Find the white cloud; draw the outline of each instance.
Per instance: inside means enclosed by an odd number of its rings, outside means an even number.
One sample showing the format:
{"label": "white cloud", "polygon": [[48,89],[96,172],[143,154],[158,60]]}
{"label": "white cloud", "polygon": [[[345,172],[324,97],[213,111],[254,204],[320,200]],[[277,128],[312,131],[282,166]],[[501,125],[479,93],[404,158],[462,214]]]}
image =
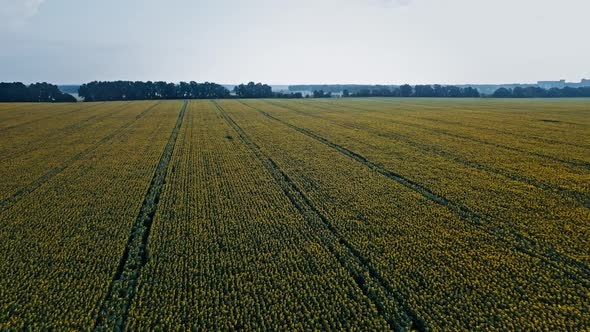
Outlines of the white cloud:
{"label": "white cloud", "polygon": [[0,0],[0,18],[4,23],[13,24],[19,24],[23,22],[28,18],[32,17],[38,12],[39,8],[44,1],[45,0]]}

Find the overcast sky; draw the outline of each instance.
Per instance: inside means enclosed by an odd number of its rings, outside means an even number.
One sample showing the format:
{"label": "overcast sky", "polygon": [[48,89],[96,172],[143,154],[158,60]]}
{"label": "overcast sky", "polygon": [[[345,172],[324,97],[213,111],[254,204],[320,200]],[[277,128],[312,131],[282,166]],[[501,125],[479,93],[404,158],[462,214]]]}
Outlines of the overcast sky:
{"label": "overcast sky", "polygon": [[131,80],[206,81],[237,83],[254,80],[273,84],[324,83],[418,84],[423,83],[502,83],[565,79],[578,81],[582,77],[590,78],[590,0],[213,0],[0,0],[0,81],[79,83],[95,80],[127,79]]}

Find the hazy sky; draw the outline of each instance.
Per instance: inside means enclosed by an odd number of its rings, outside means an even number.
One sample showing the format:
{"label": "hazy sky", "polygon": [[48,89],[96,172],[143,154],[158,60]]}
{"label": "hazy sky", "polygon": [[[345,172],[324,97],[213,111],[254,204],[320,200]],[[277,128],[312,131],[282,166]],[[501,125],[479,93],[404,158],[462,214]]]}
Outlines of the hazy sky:
{"label": "hazy sky", "polygon": [[0,0],[0,81],[48,81],[56,83],[79,83],[95,80],[128,79],[132,80],[211,81],[222,83],[238,83],[252,80],[275,84],[304,83],[376,83],[387,84],[410,83],[502,83],[560,79],[577,80],[583,77],[590,78],[590,0],[214,0]]}

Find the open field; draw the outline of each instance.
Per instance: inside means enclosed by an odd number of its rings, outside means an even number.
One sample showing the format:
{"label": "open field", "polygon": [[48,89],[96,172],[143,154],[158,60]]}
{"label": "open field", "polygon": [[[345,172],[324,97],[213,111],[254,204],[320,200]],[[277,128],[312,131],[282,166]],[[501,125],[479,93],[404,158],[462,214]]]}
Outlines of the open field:
{"label": "open field", "polygon": [[590,328],[590,99],[514,100],[488,99],[376,99],[146,101],[63,104],[0,104],[0,330],[20,329],[99,330],[125,329],[270,330],[348,329],[367,330],[586,330]]}

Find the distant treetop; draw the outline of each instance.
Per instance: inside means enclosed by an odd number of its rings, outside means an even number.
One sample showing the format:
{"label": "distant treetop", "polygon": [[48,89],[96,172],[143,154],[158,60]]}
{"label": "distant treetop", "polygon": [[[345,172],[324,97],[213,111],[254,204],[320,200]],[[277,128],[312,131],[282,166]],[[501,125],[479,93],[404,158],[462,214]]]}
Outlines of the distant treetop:
{"label": "distant treetop", "polygon": [[72,95],[68,94],[62,93],[57,86],[47,83],[37,83],[27,86],[22,83],[15,82],[13,83],[0,83],[0,102],[76,102],[76,99]]}

